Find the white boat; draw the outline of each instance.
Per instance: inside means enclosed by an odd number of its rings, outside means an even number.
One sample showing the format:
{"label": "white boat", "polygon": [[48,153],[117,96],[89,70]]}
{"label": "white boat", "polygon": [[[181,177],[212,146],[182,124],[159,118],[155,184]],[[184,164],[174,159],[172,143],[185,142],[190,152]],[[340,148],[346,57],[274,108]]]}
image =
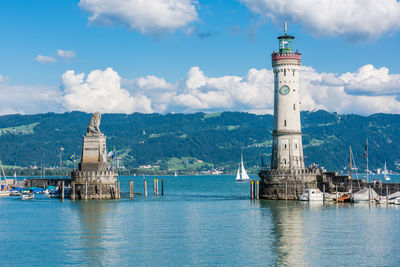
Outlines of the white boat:
{"label": "white boat", "polygon": [[2,163],[0,160],[0,162],[1,170],[3,175],[0,174],[0,181],[2,176],[4,177],[4,185],[0,185],[0,196],[10,196],[10,192],[9,188],[7,184],[7,180]]}
{"label": "white boat", "polygon": [[318,189],[304,189],[300,197],[300,200],[303,201],[323,201],[323,193]]}
{"label": "white boat", "polygon": [[174,177],[177,177],[178,176],[176,171],[175,173],[174,171]]}
{"label": "white boat", "polygon": [[243,160],[243,153],[241,156],[241,163],[239,167],[237,172],[236,181],[249,181],[250,179],[250,177],[248,176],[246,171],[244,167]]}
{"label": "white boat", "polygon": [[396,192],[391,194],[390,194],[386,197],[387,196],[382,196],[378,197],[375,199],[377,203],[381,204],[386,203],[390,204],[394,204],[394,200],[397,200],[395,199],[400,198],[400,192]]}
{"label": "white boat", "polygon": [[371,188],[364,188],[354,193],[353,194],[353,201],[356,202],[372,201],[378,197],[380,196],[375,192],[375,190]]}
{"label": "white boat", "polygon": [[400,205],[400,197],[397,198],[393,200],[393,204],[398,205]]}
{"label": "white boat", "polygon": [[22,200],[25,200],[34,199],[34,193],[30,191],[23,191],[21,197]]}
{"label": "white boat", "polygon": [[384,174],[384,180],[389,181],[390,179],[389,175],[388,177],[387,174],[388,172],[386,166],[386,162],[385,162],[383,174]]}

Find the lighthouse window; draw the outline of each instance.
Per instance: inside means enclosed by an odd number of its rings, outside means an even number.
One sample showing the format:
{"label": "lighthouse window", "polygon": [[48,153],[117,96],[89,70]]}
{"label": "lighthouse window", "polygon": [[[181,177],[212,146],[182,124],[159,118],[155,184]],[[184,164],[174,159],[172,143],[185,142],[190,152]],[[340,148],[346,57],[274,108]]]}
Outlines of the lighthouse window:
{"label": "lighthouse window", "polygon": [[286,69],[284,69],[284,76],[286,76]]}
{"label": "lighthouse window", "polygon": [[287,125],[286,120],[284,120],[284,127],[288,126]]}
{"label": "lighthouse window", "polygon": [[293,109],[296,110],[295,104],[293,104]]}
{"label": "lighthouse window", "polygon": [[295,76],[295,70],[293,70],[293,76]]}

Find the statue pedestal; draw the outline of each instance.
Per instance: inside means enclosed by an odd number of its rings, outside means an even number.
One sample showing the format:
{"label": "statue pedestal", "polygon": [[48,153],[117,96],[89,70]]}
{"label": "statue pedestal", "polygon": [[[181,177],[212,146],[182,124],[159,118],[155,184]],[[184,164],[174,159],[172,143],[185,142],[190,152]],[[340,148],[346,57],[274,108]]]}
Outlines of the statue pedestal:
{"label": "statue pedestal", "polygon": [[81,162],[79,164],[79,170],[73,170],[71,174],[71,184],[72,188],[71,193],[71,199],[120,199],[120,194],[118,176],[117,171],[111,169],[111,167],[107,160],[106,136],[100,133],[87,133],[83,138],[83,145]]}

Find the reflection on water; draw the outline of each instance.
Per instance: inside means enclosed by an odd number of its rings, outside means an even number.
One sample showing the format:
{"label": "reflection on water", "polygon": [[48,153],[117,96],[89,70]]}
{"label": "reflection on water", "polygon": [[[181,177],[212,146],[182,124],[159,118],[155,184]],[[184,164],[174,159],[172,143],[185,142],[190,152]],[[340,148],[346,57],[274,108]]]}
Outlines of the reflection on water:
{"label": "reflection on water", "polygon": [[[286,201],[250,201],[248,197],[249,185],[245,183],[236,183],[233,176],[209,177],[191,177],[165,178],[165,197],[156,197],[150,194],[147,199],[137,196],[134,200],[124,199],[117,201],[62,201],[37,198],[32,201],[22,201],[16,198],[0,198],[0,232],[0,244],[1,265],[12,265],[17,257],[19,266],[36,264],[53,266],[67,264],[100,266],[133,265],[173,265],[276,266],[399,266],[400,258],[400,232],[397,226],[400,219],[400,206],[392,206],[368,204],[328,204]],[[135,192],[142,192],[143,178],[135,179]],[[121,188],[128,188],[129,178],[121,181]]]}

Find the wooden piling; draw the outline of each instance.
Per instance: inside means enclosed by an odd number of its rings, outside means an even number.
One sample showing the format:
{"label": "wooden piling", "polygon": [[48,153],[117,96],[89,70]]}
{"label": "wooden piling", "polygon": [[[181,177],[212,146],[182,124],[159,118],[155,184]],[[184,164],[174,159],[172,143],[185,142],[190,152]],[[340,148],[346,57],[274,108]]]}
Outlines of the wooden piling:
{"label": "wooden piling", "polygon": [[118,191],[117,198],[120,199],[120,181],[117,182],[118,186]]}
{"label": "wooden piling", "polygon": [[71,199],[74,200],[75,200],[76,197],[75,192],[75,182],[72,182],[71,185],[72,188],[71,189],[72,193],[71,191]]}
{"label": "wooden piling", "polygon": [[325,201],[325,184],[323,184],[323,204]]}
{"label": "wooden piling", "polygon": [[288,193],[287,180],[285,183],[285,197],[287,201],[288,199]]}
{"label": "wooden piling", "polygon": [[156,195],[156,179],[154,179],[153,182],[153,194]]}
{"label": "wooden piling", "polygon": [[133,188],[133,180],[128,181],[130,182],[129,193],[130,191],[130,198],[132,199],[134,197]]}
{"label": "wooden piling", "polygon": [[370,185],[368,185],[368,195],[369,199],[368,197],[369,203],[371,200],[371,192]]}
{"label": "wooden piling", "polygon": [[160,195],[159,194],[159,186],[158,179],[156,179],[156,196]]}
{"label": "wooden piling", "polygon": [[254,200],[254,180],[251,180],[250,186],[251,196],[251,200]]}
{"label": "wooden piling", "polygon": [[88,198],[88,183],[86,179],[85,184],[85,200],[89,199]]}
{"label": "wooden piling", "polygon": [[388,189],[388,185],[386,185],[386,204],[388,204],[388,194],[389,196]]}
{"label": "wooden piling", "polygon": [[145,179],[144,184],[145,197],[147,197],[147,182]]}
{"label": "wooden piling", "polygon": [[163,197],[164,193],[164,181],[162,178],[161,185],[161,194]]}
{"label": "wooden piling", "polygon": [[64,195],[65,185],[65,181],[62,181],[61,186],[61,199],[64,200],[64,196],[66,195]]}
{"label": "wooden piling", "polygon": [[259,200],[259,182],[257,179],[256,184],[256,199]]}

